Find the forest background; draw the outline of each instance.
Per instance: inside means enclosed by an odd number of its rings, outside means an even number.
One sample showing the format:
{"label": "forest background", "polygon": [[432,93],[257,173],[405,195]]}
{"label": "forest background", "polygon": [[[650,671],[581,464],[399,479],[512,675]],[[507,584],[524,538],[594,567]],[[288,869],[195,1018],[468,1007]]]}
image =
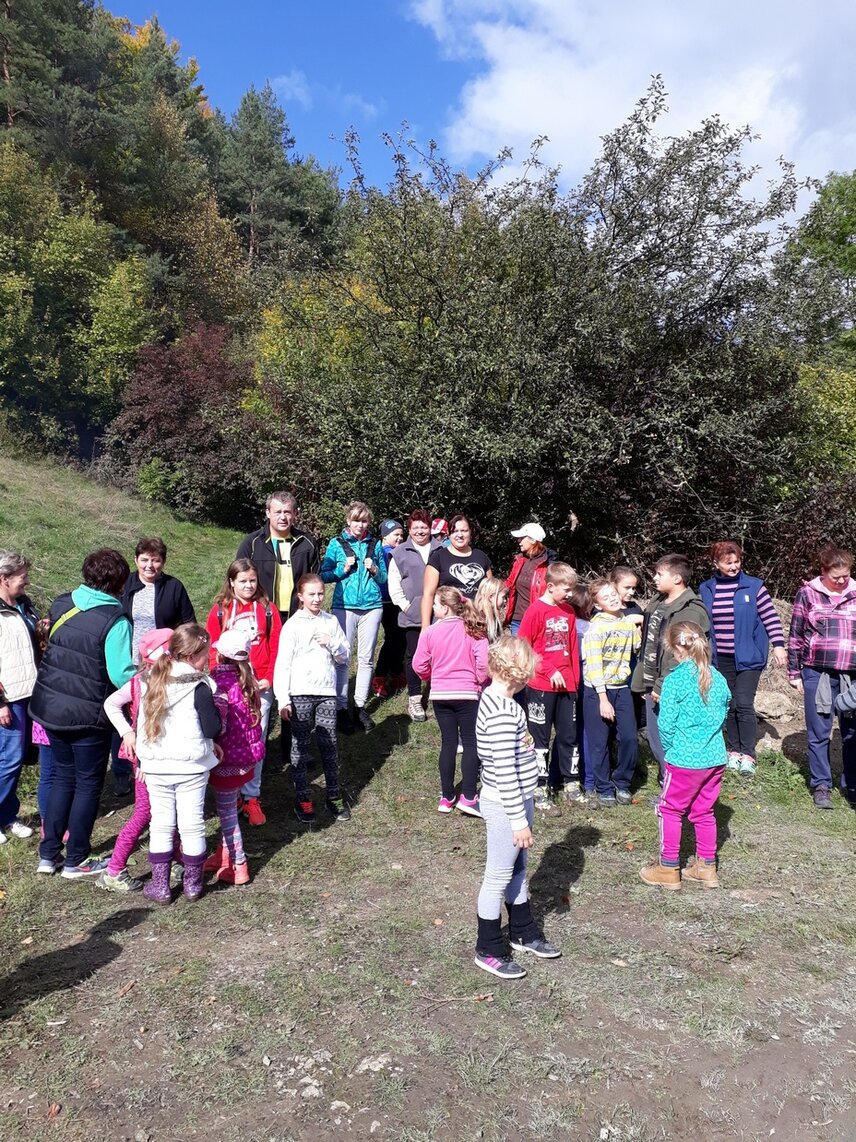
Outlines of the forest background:
{"label": "forest background", "polygon": [[[344,141],[345,175],[301,154],[272,88],[249,88],[230,120],[208,103],[198,72],[155,20],[136,27],[87,0],[6,0],[0,11],[0,408],[4,448],[22,453],[47,452],[193,519],[241,529],[256,525],[268,490],[293,487],[306,525],[324,535],[339,530],[342,504],[359,496],[379,514],[399,514],[420,503],[441,515],[464,509],[478,522],[482,546],[505,552],[510,528],[537,517],[555,545],[582,568],[622,560],[642,567],[657,553],[677,547],[699,560],[711,539],[734,536],[747,547],[751,568],[786,594],[809,572],[824,541],[852,542],[856,496],[856,341],[852,329],[856,252],[856,173],[827,174],[805,216],[795,219],[802,183],[787,160],[763,190],[745,155],[752,131],[711,117],[681,136],[665,135],[666,88],[656,77],[626,121],[602,139],[602,152],[580,183],[566,192],[535,141],[527,158],[503,153],[474,176],[452,168],[433,145],[421,151],[403,129],[387,137],[391,176],[385,190],[367,184],[355,134]],[[571,513],[583,524],[571,540]]]}

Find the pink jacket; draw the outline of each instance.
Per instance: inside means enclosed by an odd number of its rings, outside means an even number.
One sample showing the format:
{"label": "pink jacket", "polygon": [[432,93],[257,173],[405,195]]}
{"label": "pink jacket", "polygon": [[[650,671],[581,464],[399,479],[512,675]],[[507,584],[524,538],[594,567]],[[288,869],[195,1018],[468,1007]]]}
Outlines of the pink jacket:
{"label": "pink jacket", "polygon": [[488,644],[487,639],[474,639],[466,631],[463,618],[451,617],[436,622],[420,634],[412,665],[419,677],[431,681],[431,698],[437,700],[478,699],[488,676],[487,664]]}
{"label": "pink jacket", "polygon": [[232,665],[225,663],[215,666],[211,676],[217,687],[215,701],[221,717],[223,728],[217,742],[223,750],[223,759],[210,771],[209,782],[214,789],[225,790],[239,789],[244,785],[256,764],[265,755],[265,746],[259,721],[253,722],[253,715],[241,688],[239,674]]}

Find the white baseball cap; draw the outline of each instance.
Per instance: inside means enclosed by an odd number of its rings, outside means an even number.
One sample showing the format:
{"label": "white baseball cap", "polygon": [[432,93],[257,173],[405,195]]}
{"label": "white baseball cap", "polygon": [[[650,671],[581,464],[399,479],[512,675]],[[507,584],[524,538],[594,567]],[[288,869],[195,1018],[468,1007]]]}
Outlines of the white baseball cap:
{"label": "white baseball cap", "polygon": [[222,632],[217,642],[213,643],[213,648],[225,658],[235,661],[247,661],[252,643],[246,632],[238,628],[232,628]]}
{"label": "white baseball cap", "polygon": [[519,539],[526,537],[538,543],[542,543],[546,536],[545,530],[538,523],[530,522],[525,524],[519,529],[511,532],[512,536]]}

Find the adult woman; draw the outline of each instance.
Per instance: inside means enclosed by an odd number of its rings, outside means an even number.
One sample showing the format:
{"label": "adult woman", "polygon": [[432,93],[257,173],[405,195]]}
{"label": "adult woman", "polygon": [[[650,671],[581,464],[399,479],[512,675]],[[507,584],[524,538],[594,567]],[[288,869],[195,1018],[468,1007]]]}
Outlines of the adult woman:
{"label": "adult woman", "polygon": [[[217,663],[215,644],[224,630],[239,629],[245,632],[251,644],[249,660],[260,692],[262,737],[266,738],[273,700],[272,681],[282,624],[279,610],[273,606],[260,582],[257,568],[249,558],[237,558],[229,565],[223,585],[207,617],[206,626],[211,641],[210,662],[212,669]],[[252,827],[266,824],[266,818],[260,802],[261,776],[264,763],[264,757],[256,765],[253,775],[241,789],[240,809]]]}
{"label": "adult woman", "polygon": [[[354,691],[355,721],[364,731],[370,731],[375,725],[365,708],[372,678],[374,656],[383,608],[382,586],[388,577],[381,541],[370,534],[372,516],[368,506],[361,501],[352,501],[346,509],[344,530],[329,541],[320,567],[323,582],[335,584],[332,601],[332,612],[340,623],[352,652],[356,641],[358,662]],[[349,667],[337,665],[337,724],[342,733],[350,734],[356,726],[348,714],[348,689]]]}
{"label": "adult woman", "polygon": [[62,876],[72,880],[102,872],[108,862],[89,856],[92,832],[107,766],[111,729],[102,704],[109,693],[125,684],[136,673],[131,653],[131,625],[119,601],[129,574],[129,565],[120,552],[106,547],[92,552],[82,564],[83,583],[70,593],[59,596],[49,609],[50,632],[29,705],[30,716],[46,729],[54,760],[54,774],[47,805],[38,872],[52,874],[60,865],[64,833],[69,832]]}
{"label": "adult woman", "polygon": [[431,517],[425,508],[415,508],[407,519],[408,538],[393,551],[393,559],[389,566],[389,591],[391,600],[399,609],[398,624],[405,637],[406,643],[404,666],[408,692],[408,714],[413,721],[426,721],[426,714],[422,704],[422,681],[413,669],[412,662],[421,630],[421,607],[426,566],[432,552],[444,545],[442,539],[433,539],[431,533]]}
{"label": "adult woman", "polygon": [[[788,681],[804,698],[811,789],[815,807],[825,810],[834,808],[831,798],[832,780],[829,751],[835,704],[845,682],[856,682],[856,581],[851,577],[853,554],[831,545],[820,553],[821,575],[801,586],[794,601],[787,650]],[[856,804],[856,718],[839,716],[843,758],[842,791],[851,804]]]}
{"label": "adult woman", "polygon": [[787,661],[783,628],[763,581],[742,572],[742,548],[734,541],[725,540],[712,543],[710,557],[716,570],[715,575],[701,583],[699,593],[710,619],[710,635],[713,663],[725,677],[731,696],[726,726],[728,767],[745,775],[754,775],[756,750],[756,721],[754,701],[761,673],[767,664],[770,642],[777,667],[785,668]]}
{"label": "adult woman", "polygon": [[32,836],[32,829],[18,819],[20,804],[16,794],[27,746],[27,706],[36,681],[37,659],[36,627],[38,617],[27,595],[29,562],[21,554],[0,550],[0,804],[0,845],[7,841],[7,831],[20,838]]}
{"label": "adult woman", "polygon": [[538,523],[530,522],[510,534],[519,542],[520,554],[515,557],[506,584],[509,592],[505,620],[512,634],[517,634],[524,614],[531,601],[539,598],[546,590],[546,570],[548,563],[556,561],[557,553],[544,545],[545,531]]}
{"label": "adult woman", "polygon": [[457,514],[450,521],[450,547],[441,546],[429,556],[424,578],[421,611],[421,625],[423,630],[431,625],[435,592],[441,586],[453,586],[467,598],[474,600],[480,582],[486,577],[493,578],[491,559],[482,550],[472,547],[472,530],[470,521],[465,515]]}

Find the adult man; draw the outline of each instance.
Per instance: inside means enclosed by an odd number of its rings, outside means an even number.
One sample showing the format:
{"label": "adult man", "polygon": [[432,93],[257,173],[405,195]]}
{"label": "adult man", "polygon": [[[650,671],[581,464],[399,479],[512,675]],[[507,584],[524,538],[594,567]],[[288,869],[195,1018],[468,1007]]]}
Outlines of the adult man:
{"label": "adult man", "polygon": [[298,608],[296,585],[303,574],[319,572],[320,552],[317,544],[311,536],[293,526],[297,513],[296,499],[292,493],[285,491],[274,491],[266,498],[266,523],[261,529],[246,536],[239,546],[236,557],[251,559],[258,571],[260,583],[279,612],[284,623]]}

